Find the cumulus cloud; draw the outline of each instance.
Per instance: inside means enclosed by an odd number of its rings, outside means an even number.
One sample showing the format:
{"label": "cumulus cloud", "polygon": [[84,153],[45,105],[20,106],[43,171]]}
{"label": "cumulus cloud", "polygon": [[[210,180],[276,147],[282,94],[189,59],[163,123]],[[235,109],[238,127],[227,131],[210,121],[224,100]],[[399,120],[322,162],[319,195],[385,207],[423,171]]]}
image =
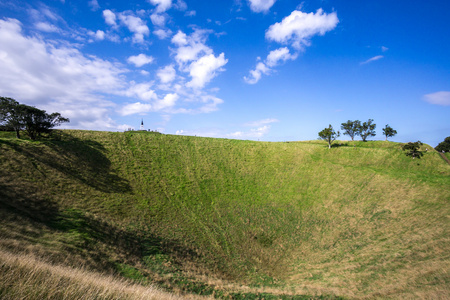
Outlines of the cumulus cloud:
{"label": "cumulus cloud", "polygon": [[379,60],[385,57],[381,55],[377,55],[379,56],[375,56],[365,61],[360,63],[362,65],[375,61]]}
{"label": "cumulus cloud", "polygon": [[165,16],[161,14],[153,13],[150,17],[151,21],[153,25],[162,27],[164,26],[166,21],[166,17]]}
{"label": "cumulus cloud", "polygon": [[144,41],[144,36],[148,36],[150,31],[148,27],[142,19],[134,15],[129,12],[124,12],[119,14],[119,18],[122,23],[131,31],[129,32],[133,32],[134,34],[132,39],[134,43],[143,43]]}
{"label": "cumulus cloud", "polygon": [[288,48],[284,47],[271,51],[267,57],[266,62],[267,66],[272,67],[276,66],[278,65],[280,61],[284,62],[288,60],[294,60],[297,58],[297,54],[291,54]]}
{"label": "cumulus cloud", "polygon": [[172,32],[170,29],[165,30],[163,29],[158,29],[154,31],[153,30],[153,34],[155,34],[158,38],[162,40],[166,39],[171,36]]}
{"label": "cumulus cloud", "polygon": [[217,57],[213,54],[205,55],[198,60],[194,62],[189,66],[190,74],[192,80],[186,84],[189,87],[198,88],[202,88],[213,78],[217,75],[217,72],[223,71],[222,67],[229,61],[224,57],[224,53],[222,53]]}
{"label": "cumulus cloud", "polygon": [[248,83],[249,84],[256,84],[261,78],[263,73],[264,74],[266,75],[269,74],[271,70],[263,63],[261,62],[259,62],[254,70],[252,70],[248,73],[250,73],[248,77],[244,76],[244,81]]}
{"label": "cumulus cloud", "polygon": [[273,6],[276,1],[277,0],[248,0],[251,10],[255,12],[266,12]]}
{"label": "cumulus cloud", "polygon": [[198,59],[199,57],[212,54],[213,50],[205,44],[208,34],[212,31],[199,29],[195,29],[191,35],[187,36],[184,32],[180,31],[172,38],[172,43],[179,47],[174,50],[175,55],[175,59],[181,68],[185,68],[187,63]]}
{"label": "cumulus cloud", "polygon": [[244,77],[244,81],[250,84],[256,84],[261,78],[263,74],[266,75],[271,74],[272,68],[280,64],[280,62],[284,62],[288,60],[295,60],[299,54],[291,54],[289,49],[286,47],[281,48],[277,49],[270,52],[264,62],[257,63],[256,68],[250,71],[248,77]]}
{"label": "cumulus cloud", "polygon": [[117,18],[115,13],[108,9],[103,11],[103,16],[106,24],[110,25],[111,26],[117,26],[116,21]]}
{"label": "cumulus cloud", "polygon": [[333,30],[337,25],[339,21],[336,12],[333,12],[329,14],[324,13],[322,9],[318,9],[316,13],[305,13],[296,9],[288,16],[284,18],[281,22],[271,25],[266,32],[266,39],[284,44],[289,44],[296,49],[300,50],[310,45],[310,38],[316,35],[323,35],[327,32]]}
{"label": "cumulus cloud", "polygon": [[100,9],[100,7],[97,0],[91,0],[88,2],[89,8],[90,6],[92,11],[98,11],[96,10]]}
{"label": "cumulus cloud", "polygon": [[148,103],[135,102],[137,103],[133,103],[125,105],[120,111],[120,114],[124,116],[135,114],[145,114],[151,111],[152,107],[152,105]]}
{"label": "cumulus cloud", "polygon": [[138,98],[141,100],[147,101],[156,100],[157,96],[156,92],[152,89],[152,83],[148,82],[136,84],[136,83],[132,81],[130,87],[123,93],[128,97],[134,98]]}
{"label": "cumulus cloud", "polygon": [[450,91],[441,91],[433,93],[424,95],[424,100],[429,103],[437,105],[448,106],[450,106]]}
{"label": "cumulus cloud", "polygon": [[116,94],[127,84],[121,79],[126,70],[112,63],[93,56],[87,56],[81,53],[78,49],[67,44],[61,45],[54,41],[45,41],[35,37],[26,36],[22,32],[22,25],[18,20],[12,19],[0,20],[0,94],[15,98],[20,101],[51,111],[60,111],[62,115],[71,118],[71,123],[67,125],[85,129],[94,124],[96,129],[110,129],[115,126],[108,113],[115,104],[104,99],[104,94]]}
{"label": "cumulus cloud", "polygon": [[150,3],[156,6],[156,11],[159,12],[164,12],[171,8],[172,4],[172,0],[149,0]]}
{"label": "cumulus cloud", "polygon": [[328,14],[324,13],[322,9],[318,9],[316,13],[305,13],[299,10],[295,10],[288,16],[284,18],[281,22],[271,25],[266,32],[266,39],[283,44],[287,44],[295,49],[293,54],[287,47],[282,47],[270,52],[264,62],[258,62],[254,70],[250,70],[249,75],[244,77],[244,81],[250,84],[256,84],[261,78],[263,74],[267,75],[271,73],[273,67],[289,60],[294,60],[298,57],[298,53],[306,47],[310,45],[310,39],[316,35],[323,35],[327,32],[335,28],[339,21],[335,12]]}
{"label": "cumulus cloud", "polygon": [[142,53],[136,56],[132,56],[127,59],[128,63],[132,63],[133,64],[137,67],[142,67],[143,65],[152,63],[154,60],[155,59],[151,56],[148,56]]}
{"label": "cumulus cloud", "polygon": [[157,75],[160,80],[161,83],[166,84],[172,82],[176,77],[176,71],[173,65],[169,65],[157,71]]}

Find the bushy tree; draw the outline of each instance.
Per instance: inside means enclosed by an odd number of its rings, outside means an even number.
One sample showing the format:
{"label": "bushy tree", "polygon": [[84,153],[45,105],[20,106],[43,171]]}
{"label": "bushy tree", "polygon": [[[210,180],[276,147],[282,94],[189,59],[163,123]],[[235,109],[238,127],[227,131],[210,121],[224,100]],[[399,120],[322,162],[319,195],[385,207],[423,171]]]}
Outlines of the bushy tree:
{"label": "bushy tree", "polygon": [[327,141],[329,148],[331,148],[331,144],[336,140],[336,138],[340,136],[340,132],[339,131],[335,132],[331,124],[330,123],[329,127],[324,129],[318,133],[320,139]]}
{"label": "bushy tree", "polygon": [[17,138],[20,138],[20,131],[24,130],[33,141],[36,137],[40,137],[44,133],[50,133],[53,127],[58,126],[62,123],[69,122],[70,119],[62,117],[60,113],[56,113],[48,114],[43,110],[38,109],[38,108],[22,104],[11,98],[0,97],[0,125],[10,130],[15,130]]}
{"label": "bushy tree", "polygon": [[397,133],[397,131],[395,130],[387,124],[382,130],[383,131],[383,135],[385,135],[386,139],[387,142],[388,137],[392,137],[396,135]]}
{"label": "bushy tree", "polygon": [[450,136],[448,137],[446,137],[443,142],[439,143],[438,146],[435,147],[435,151],[436,150],[440,152],[444,151],[445,152],[450,152]]}
{"label": "bushy tree", "polygon": [[417,157],[418,158],[420,159],[423,154],[420,150],[419,152],[419,150],[422,144],[420,141],[416,141],[418,142],[410,142],[404,145],[403,145],[402,149],[408,152],[404,153],[408,156],[411,156],[413,159]]}
{"label": "bushy tree", "polygon": [[355,136],[359,135],[359,128],[361,125],[360,121],[358,120],[353,121],[349,120],[345,123],[342,123],[341,126],[341,130],[342,130],[344,135],[349,135],[353,142]]}
{"label": "bushy tree", "polygon": [[0,97],[0,123],[4,128],[8,130],[12,130],[16,132],[16,137],[20,139],[20,132],[24,126],[24,122],[23,118],[24,114],[24,110],[26,109],[26,105],[20,104],[15,100],[11,98],[4,97]]}
{"label": "bushy tree", "polygon": [[369,119],[367,122],[363,122],[358,128],[358,134],[361,136],[362,140],[362,141],[366,142],[366,139],[370,136],[375,136],[376,134],[375,132],[376,124],[373,123],[373,119]]}

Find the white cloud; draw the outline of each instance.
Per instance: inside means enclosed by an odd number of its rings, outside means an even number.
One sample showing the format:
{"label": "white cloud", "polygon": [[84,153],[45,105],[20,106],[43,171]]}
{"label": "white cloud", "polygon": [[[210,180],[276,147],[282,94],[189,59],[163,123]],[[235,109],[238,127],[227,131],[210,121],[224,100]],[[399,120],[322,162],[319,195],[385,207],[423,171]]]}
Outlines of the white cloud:
{"label": "white cloud", "polygon": [[126,72],[123,68],[112,63],[93,56],[86,56],[73,46],[69,44],[60,45],[57,41],[47,41],[34,37],[27,36],[22,33],[22,26],[20,22],[14,19],[0,20],[0,95],[7,95],[29,105],[34,105],[46,110],[60,112],[63,116],[71,118],[71,122],[66,127],[101,129],[112,129],[116,126],[108,115],[114,104],[104,99],[104,95],[117,95],[126,85],[121,76]]}
{"label": "white cloud", "polygon": [[183,46],[187,44],[188,43],[187,39],[187,35],[183,32],[182,31],[178,31],[177,34],[175,34],[171,41],[173,43],[177,45],[178,46]]}
{"label": "white cloud", "polygon": [[248,0],[251,10],[255,12],[266,12],[273,6],[276,1],[277,0]]}
{"label": "white cloud", "polygon": [[60,31],[59,28],[52,24],[45,22],[39,22],[35,24],[35,28],[41,31],[46,32],[58,32]]}
{"label": "white cloud", "polygon": [[89,7],[91,7],[91,10],[96,11],[99,9],[100,9],[100,7],[97,0],[90,0],[88,3]]}
{"label": "white cloud", "polygon": [[182,0],[177,0],[177,1],[174,5],[175,8],[180,11],[185,11],[187,8],[187,4]]}
{"label": "white cloud", "polygon": [[195,28],[192,34],[188,36],[180,30],[172,39],[172,43],[179,47],[174,50],[175,55],[175,59],[181,68],[185,71],[189,71],[189,69],[186,69],[186,64],[190,62],[198,59],[203,56],[212,54],[213,50],[205,44],[208,35],[212,31]]}
{"label": "white cloud", "polygon": [[124,116],[135,114],[145,114],[151,111],[152,107],[152,105],[147,103],[135,102],[137,103],[132,103],[124,106],[120,111],[120,114]]}
{"label": "white cloud", "polygon": [[152,24],[156,26],[162,27],[164,26],[166,21],[166,17],[164,15],[156,13],[153,13],[150,17]]}
{"label": "white cloud", "polygon": [[261,78],[262,74],[266,74],[265,75],[269,74],[271,70],[270,70],[264,63],[260,62],[256,65],[256,67],[255,69],[250,71],[250,76],[248,77],[244,76],[244,81],[249,84],[256,84]]}
{"label": "white cloud", "polygon": [[191,17],[196,15],[196,11],[194,10],[190,10],[192,11],[187,11],[185,14],[185,16]]}
{"label": "white cloud", "polygon": [[272,67],[276,66],[281,61],[285,62],[287,60],[294,60],[297,58],[297,54],[291,54],[288,48],[287,47],[284,47],[271,51],[267,57],[266,62],[267,66]]}
{"label": "white cloud", "polygon": [[450,91],[440,91],[433,93],[424,95],[424,100],[432,104],[446,106],[450,106]]}
{"label": "white cloud", "polygon": [[266,119],[260,120],[252,122],[249,122],[245,124],[245,126],[256,127],[261,127],[261,126],[273,123],[279,122],[279,120],[274,118],[268,118]]}
{"label": "white cloud", "polygon": [[127,59],[127,62],[130,63],[134,64],[137,67],[142,67],[143,65],[152,63],[154,60],[155,59],[151,56],[148,56],[142,53],[136,56],[132,56]]}
{"label": "white cloud", "polygon": [[288,16],[283,19],[280,23],[276,23],[270,26],[266,33],[266,38],[269,40],[284,44],[291,44],[296,49],[300,50],[310,45],[310,38],[316,35],[323,35],[327,32],[335,28],[339,21],[335,12],[328,14],[324,13],[322,9],[318,9],[316,13],[305,13],[301,11],[295,10]]}
{"label": "white cloud", "polygon": [[104,40],[106,36],[104,31],[100,30],[95,31],[97,32],[89,31],[88,30],[88,35],[94,38],[96,39],[94,40]]}
{"label": "white cloud", "polygon": [[133,42],[136,43],[143,43],[144,41],[144,36],[148,36],[150,31],[148,27],[142,19],[136,16],[135,16],[128,12],[124,12],[119,14],[119,18],[124,25],[132,32],[134,33],[133,38]]}
{"label": "white cloud", "polygon": [[157,96],[156,92],[152,89],[152,83],[147,82],[145,83],[141,83],[137,84],[131,81],[131,85],[125,93],[124,93],[127,97],[138,98],[144,101],[147,101],[156,100],[158,96]]}
{"label": "white cloud", "polygon": [[164,12],[171,8],[172,4],[172,0],[149,0],[151,4],[157,6],[156,9],[157,12]]}
{"label": "white cloud", "polygon": [[110,10],[108,9],[103,11],[103,16],[105,20],[105,23],[111,26],[117,26],[116,21],[116,14]]}
{"label": "white cloud", "polygon": [[171,94],[167,94],[163,99],[156,102],[155,105],[155,110],[162,110],[173,107],[176,103],[179,98],[179,96],[175,93],[169,93]]}
{"label": "white cloud", "polygon": [[385,52],[389,50],[390,49],[384,46],[381,46],[382,53],[383,52]]}
{"label": "white cloud", "polygon": [[186,84],[186,86],[196,88],[203,88],[205,84],[209,82],[213,78],[217,75],[217,72],[223,71],[222,67],[229,61],[224,57],[224,53],[222,53],[217,57],[215,57],[214,54],[205,55],[198,60],[192,63],[189,67],[192,80]]}
{"label": "white cloud", "polygon": [[162,29],[158,29],[154,31],[153,30],[153,34],[155,34],[159,39],[163,40],[169,37],[172,33],[173,32],[169,29],[166,30]]}
{"label": "white cloud", "polygon": [[173,65],[169,65],[157,71],[157,75],[162,83],[165,84],[172,82],[176,77],[176,72]]}
{"label": "white cloud", "polygon": [[360,63],[361,65],[369,63],[375,61],[379,60],[385,57],[381,55],[377,55],[379,56],[375,56],[365,61]]}
{"label": "white cloud", "polygon": [[243,139],[244,138],[260,138],[269,132],[270,128],[272,128],[268,125],[266,125],[264,126],[252,129],[249,131],[238,131],[233,133],[227,134],[227,137]]}

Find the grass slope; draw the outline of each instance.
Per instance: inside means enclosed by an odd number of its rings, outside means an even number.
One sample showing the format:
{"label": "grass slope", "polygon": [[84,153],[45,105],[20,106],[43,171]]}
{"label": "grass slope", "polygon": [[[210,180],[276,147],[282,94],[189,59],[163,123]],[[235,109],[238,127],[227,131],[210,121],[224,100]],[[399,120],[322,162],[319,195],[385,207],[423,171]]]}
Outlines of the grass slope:
{"label": "grass slope", "polygon": [[146,132],[117,133],[84,131],[61,131],[59,139],[33,142],[6,137],[0,138],[0,212],[5,221],[0,226],[0,247],[5,251],[25,254],[30,252],[51,262],[121,275],[148,284],[155,283],[178,294],[184,291],[240,299],[269,297],[292,299],[296,295],[332,295],[353,298],[378,297],[412,297],[445,298],[449,296],[449,233],[450,167],[434,150],[426,152],[421,160],[406,157],[396,142],[346,142],[329,150],[324,143],[317,141],[305,142],[273,143],[164,135]]}

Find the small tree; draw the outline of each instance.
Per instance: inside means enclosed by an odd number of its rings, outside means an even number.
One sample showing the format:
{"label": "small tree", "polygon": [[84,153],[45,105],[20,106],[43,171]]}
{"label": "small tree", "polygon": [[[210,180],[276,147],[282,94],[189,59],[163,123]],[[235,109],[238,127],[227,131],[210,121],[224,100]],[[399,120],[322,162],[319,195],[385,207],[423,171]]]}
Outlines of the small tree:
{"label": "small tree", "polygon": [[20,139],[20,131],[24,126],[24,122],[23,115],[26,105],[20,104],[15,100],[11,98],[4,97],[0,97],[0,121],[1,125],[7,129],[12,130],[16,132],[16,137]]}
{"label": "small tree", "polygon": [[396,135],[397,133],[397,131],[395,130],[387,124],[382,130],[383,131],[383,135],[387,136],[386,137],[386,141],[387,141],[388,137],[392,137]]}
{"label": "small tree", "polygon": [[436,150],[440,152],[444,151],[445,152],[450,152],[450,136],[448,137],[446,137],[443,142],[439,143],[438,146],[435,147],[435,151]]}
{"label": "small tree", "polygon": [[340,132],[338,130],[336,133],[330,123],[329,127],[324,129],[318,133],[320,139],[327,141],[329,148],[331,148],[331,144],[336,140],[336,138],[340,136]]}
{"label": "small tree", "polygon": [[1,126],[16,132],[16,137],[20,139],[20,131],[25,130],[29,137],[34,140],[43,133],[50,133],[53,127],[58,126],[62,123],[69,122],[69,119],[63,117],[58,113],[47,114],[45,111],[34,107],[22,104],[11,98],[0,97],[0,124]]}
{"label": "small tree", "polygon": [[408,156],[411,156],[413,159],[416,158],[416,157],[420,159],[423,154],[420,150],[419,152],[420,146],[423,144],[419,141],[413,143],[412,142],[406,143],[408,144],[403,145],[402,150],[407,151],[405,154]]}
{"label": "small tree", "polygon": [[373,123],[373,119],[369,119],[367,122],[363,122],[363,124],[358,127],[358,133],[361,137],[363,142],[366,142],[367,137],[371,136],[375,136],[376,134],[375,132],[376,124]]}
{"label": "small tree", "polygon": [[353,121],[349,120],[345,123],[342,123],[341,126],[341,130],[343,130],[343,134],[345,135],[349,135],[353,142],[355,136],[359,135],[359,130],[358,130],[361,125],[359,120]]}

